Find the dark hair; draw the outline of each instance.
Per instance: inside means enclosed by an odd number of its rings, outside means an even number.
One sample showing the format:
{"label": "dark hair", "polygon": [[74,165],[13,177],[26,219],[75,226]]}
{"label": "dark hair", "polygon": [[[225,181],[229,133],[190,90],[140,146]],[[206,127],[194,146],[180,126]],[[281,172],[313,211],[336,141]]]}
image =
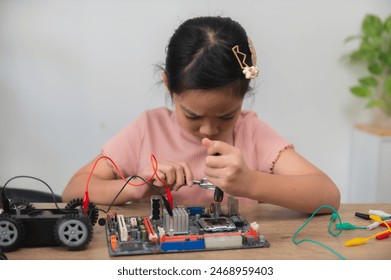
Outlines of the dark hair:
{"label": "dark hair", "polygon": [[167,48],[167,52],[165,70],[167,76],[168,88],[171,93],[181,94],[190,89],[209,89],[224,88],[224,92],[242,97],[244,97],[249,88],[249,80],[245,78],[239,63],[232,50],[235,45],[239,46],[241,52],[246,53],[246,63],[252,67],[251,55],[248,44],[247,34],[243,27],[237,22],[227,17],[197,17],[185,21],[177,28],[170,40]]}

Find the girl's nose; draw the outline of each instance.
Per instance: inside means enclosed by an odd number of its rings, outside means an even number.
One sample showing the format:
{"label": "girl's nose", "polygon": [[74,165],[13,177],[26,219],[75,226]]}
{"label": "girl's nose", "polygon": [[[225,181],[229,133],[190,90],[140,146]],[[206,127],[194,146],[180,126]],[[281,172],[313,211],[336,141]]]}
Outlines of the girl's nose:
{"label": "girl's nose", "polygon": [[218,134],[219,130],[217,125],[216,125],[211,122],[205,122],[200,126],[199,130],[200,134],[204,135],[205,137],[209,137],[209,138],[213,136]]}

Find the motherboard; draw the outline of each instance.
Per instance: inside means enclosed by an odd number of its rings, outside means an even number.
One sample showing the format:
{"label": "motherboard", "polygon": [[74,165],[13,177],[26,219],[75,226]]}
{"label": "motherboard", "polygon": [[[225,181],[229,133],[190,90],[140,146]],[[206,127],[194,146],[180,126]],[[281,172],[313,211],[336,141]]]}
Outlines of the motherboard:
{"label": "motherboard", "polygon": [[109,252],[111,256],[121,256],[170,253],[177,252],[189,252],[236,249],[260,248],[269,247],[269,243],[260,232],[259,226],[256,222],[248,223],[240,214],[238,210],[238,200],[232,196],[228,198],[226,210],[222,209],[220,203],[216,202],[209,207],[200,206],[176,207],[169,211],[163,207],[159,196],[151,196],[151,213],[145,216],[127,216],[116,213],[109,215],[105,218],[105,225]]}

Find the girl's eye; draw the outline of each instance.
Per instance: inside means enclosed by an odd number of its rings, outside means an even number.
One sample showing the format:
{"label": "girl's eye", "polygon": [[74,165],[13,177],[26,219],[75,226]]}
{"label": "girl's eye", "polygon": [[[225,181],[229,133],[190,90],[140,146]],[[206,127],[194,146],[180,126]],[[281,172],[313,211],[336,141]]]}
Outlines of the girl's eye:
{"label": "girl's eye", "polygon": [[187,119],[194,120],[200,119],[200,117],[199,116],[189,115],[185,115]]}
{"label": "girl's eye", "polygon": [[220,117],[220,119],[225,120],[230,120],[234,118],[236,116],[234,115],[227,115],[229,116],[224,116]]}

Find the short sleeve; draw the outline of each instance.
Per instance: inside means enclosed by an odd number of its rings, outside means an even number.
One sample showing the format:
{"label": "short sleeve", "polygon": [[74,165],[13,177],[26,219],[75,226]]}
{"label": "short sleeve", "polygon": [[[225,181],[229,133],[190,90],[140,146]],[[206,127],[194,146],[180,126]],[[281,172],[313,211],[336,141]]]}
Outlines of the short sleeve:
{"label": "short sleeve", "polygon": [[145,112],[139,116],[139,117],[124,128],[117,134],[105,143],[101,147],[102,154],[112,159],[116,164],[121,172],[125,176],[129,176],[134,174],[137,172],[140,155],[140,148],[143,142],[144,136],[144,132],[143,125],[145,122]]}
{"label": "short sleeve", "polygon": [[255,170],[271,173],[276,162],[281,152],[287,148],[293,147],[293,144],[287,140],[268,125],[257,117],[256,113],[251,111],[243,111],[242,117],[238,121],[235,145],[239,147],[244,155],[246,162],[250,165],[249,167]]}

